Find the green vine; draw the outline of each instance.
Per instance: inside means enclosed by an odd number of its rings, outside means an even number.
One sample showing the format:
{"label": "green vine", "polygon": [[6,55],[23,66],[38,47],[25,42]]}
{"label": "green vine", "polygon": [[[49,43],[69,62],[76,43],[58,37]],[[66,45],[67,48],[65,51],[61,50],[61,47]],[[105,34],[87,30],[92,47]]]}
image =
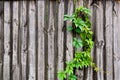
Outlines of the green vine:
{"label": "green vine", "polygon": [[97,68],[96,69],[95,65],[92,60],[91,55],[91,50],[93,47],[94,42],[93,41],[92,39],[93,33],[91,29],[91,23],[89,17],[91,14],[90,10],[84,7],[79,7],[79,9],[78,7],[72,15],[64,15],[64,19],[65,21],[69,21],[73,23],[74,26],[71,26],[67,27],[68,32],[69,31],[72,31],[76,33],[76,35],[80,36],[78,37],[73,39],[73,45],[76,49],[81,48],[79,49],[83,48],[82,49],[81,51],[77,51],[75,52],[75,56],[71,61],[67,62],[66,63],[66,67],[64,71],[59,71],[58,74],[59,79],[62,80],[66,79],[69,80],[77,80],[77,77],[74,72],[75,69],[79,69],[80,67],[80,69],[89,67],[90,66],[95,67],[96,70]]}

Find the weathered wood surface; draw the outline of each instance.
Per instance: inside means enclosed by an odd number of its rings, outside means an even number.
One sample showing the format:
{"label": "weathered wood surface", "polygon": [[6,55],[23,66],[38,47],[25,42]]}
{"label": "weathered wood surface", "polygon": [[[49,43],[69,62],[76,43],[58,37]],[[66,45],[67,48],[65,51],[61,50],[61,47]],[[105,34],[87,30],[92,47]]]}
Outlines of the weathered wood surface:
{"label": "weathered wood surface", "polygon": [[113,47],[114,45],[113,51],[114,49],[113,54],[113,58],[114,72],[114,80],[119,80],[120,78],[120,67],[119,69],[120,63],[120,47],[119,49],[120,45],[120,39],[119,41],[120,37],[119,33],[120,29],[120,23],[119,25],[120,21],[120,14],[119,16],[120,10],[120,2],[116,2],[115,5],[115,9],[116,13],[113,14],[113,20],[114,18],[113,23],[114,28],[113,26],[114,29],[113,30],[114,35],[113,33],[114,37],[113,39],[114,39],[113,45],[114,43]]}
{"label": "weathered wood surface", "polygon": [[12,12],[13,10],[12,24],[13,25],[12,30],[13,37],[11,38],[13,38],[12,41],[13,41],[12,44],[13,45],[12,48],[13,46],[12,50],[13,48],[12,53],[12,71],[13,69],[12,74],[12,79],[15,80],[19,80],[19,77],[20,73],[19,75],[20,71],[19,60],[20,55],[19,57],[19,49],[18,51],[19,47],[18,49],[19,45],[19,41],[18,43],[19,39],[18,33],[19,35],[18,31],[19,33],[18,29],[19,31],[19,17],[18,19],[19,14],[18,16],[19,10],[19,2],[13,2],[13,8]]}
{"label": "weathered wood surface", "polygon": [[27,74],[26,70],[27,71],[26,65],[27,67],[27,62],[28,48],[27,50],[28,46],[27,47],[28,43],[28,40],[27,42],[28,38],[28,34],[27,36],[28,31],[28,27],[27,16],[27,3],[28,2],[24,1],[22,3],[21,1],[20,8],[20,12],[23,12],[18,14],[20,14],[20,18],[19,16],[20,20],[20,29],[19,27],[20,31],[20,34],[19,32],[20,38],[20,44],[18,45],[22,46],[20,48],[20,55],[21,55],[20,59],[21,63],[20,61],[20,68],[21,70],[20,75],[22,76],[20,76],[22,80],[26,80],[27,79],[26,75],[27,77],[26,73]]}
{"label": "weathered wood surface", "polygon": [[64,7],[65,9],[64,5],[65,6],[64,0],[62,0],[60,4],[58,6],[58,35],[57,39],[58,37],[58,41],[57,45],[59,46],[58,49],[58,60],[57,67],[58,65],[57,71],[64,70],[64,49],[65,45],[64,47],[65,43],[64,45],[64,40],[65,34],[64,36],[65,30],[62,29],[65,27],[64,24],[63,19],[64,21],[64,12],[65,14]]}
{"label": "weathered wood surface", "polygon": [[28,80],[36,80],[36,47],[37,49],[36,44],[36,7],[35,9],[36,5],[35,7],[35,2],[31,1],[30,3],[29,1],[29,14],[28,12],[29,18],[29,22],[28,26],[29,24],[28,34],[29,32],[28,36],[29,34],[28,40],[29,38],[28,43],[28,55],[29,67],[28,65],[29,69],[29,76]]}
{"label": "weathered wood surface", "polygon": [[5,3],[4,4],[4,53],[3,57],[4,55],[3,60],[3,80],[10,80],[10,60],[11,52],[11,48],[10,44],[12,43],[10,38],[11,36],[10,37],[11,31],[10,33],[11,30],[9,29],[13,29],[9,27],[11,27],[10,24],[11,22],[10,15],[11,17],[10,13],[11,15],[10,8],[10,4],[11,3],[7,2]]}
{"label": "weathered wood surface", "polygon": [[103,51],[104,41],[104,32],[103,28],[104,30],[103,26],[104,28],[103,22],[104,18],[103,9],[103,5],[101,1],[100,3],[99,1],[98,6],[99,7],[95,6],[96,8],[96,25],[93,27],[97,27],[94,29],[96,29],[95,34],[96,35],[95,38],[95,53],[94,53],[96,58],[95,61],[99,70],[98,70],[96,78],[98,80],[104,80],[103,77],[104,79],[103,70],[104,72],[103,67],[103,62],[104,58],[103,55],[104,51],[103,53],[104,49]]}
{"label": "weathered wood surface", "polygon": [[112,35],[113,31],[113,27],[114,29],[113,24],[113,17],[112,19],[113,15],[112,11],[113,7],[112,5],[111,7],[112,3],[113,2],[107,1],[105,14],[106,18],[106,25],[104,26],[105,28],[105,34],[106,40],[105,38],[106,42],[106,46],[105,44],[106,51],[105,49],[106,53],[106,79],[104,80],[113,80],[113,41],[114,37],[113,39],[113,33]]}
{"label": "weathered wood surface", "polygon": [[41,80],[45,80],[45,73],[44,75],[45,71],[45,61],[44,57],[45,59],[45,54],[44,50],[46,49],[44,47],[45,43],[44,45],[45,40],[43,39],[45,39],[44,34],[44,29],[45,25],[44,21],[45,15],[44,17],[45,11],[44,13],[45,7],[45,2],[44,1],[40,1],[39,3],[38,1],[38,19],[37,17],[38,21],[38,26],[37,24],[38,28],[38,34],[37,32],[38,36],[38,51],[37,55],[38,53],[38,58],[36,59],[38,59],[37,63],[38,61],[37,66],[38,72],[37,76],[39,76],[37,78]]}
{"label": "weathered wood surface", "polygon": [[[73,39],[73,33],[72,33],[68,31],[65,33],[67,34],[66,37],[66,61],[70,61],[73,57],[73,54],[71,54],[75,51],[73,51],[73,47],[71,43],[72,43]],[[73,0],[69,0],[68,2],[67,9],[68,7],[67,12],[68,15],[72,15],[73,11],[73,5],[74,7],[73,2]],[[66,29],[68,26],[72,26],[72,23],[69,21],[67,21],[66,25]]]}
{"label": "weathered wood surface", "polygon": [[55,15],[52,13],[54,13],[53,8],[53,4],[54,6],[53,2],[50,2],[49,7],[49,19],[47,20],[49,20],[48,24],[49,24],[47,31],[48,31],[48,67],[47,65],[48,69],[48,80],[54,80],[54,73],[55,67],[54,66],[55,62],[54,64],[55,54],[55,50],[54,52],[55,46],[54,47],[55,41],[54,43],[55,36],[54,38],[55,32],[55,27],[56,27],[54,23],[55,23]]}
{"label": "weathered wood surface", "polygon": [[2,73],[1,73],[3,70],[2,65],[3,67],[3,50],[4,52],[3,48],[4,50],[4,45],[3,40],[4,42],[3,38],[4,38],[3,32],[4,34],[3,21],[3,13],[4,7],[3,9],[4,6],[2,0],[0,3],[0,8],[1,6],[0,11],[0,79],[2,79]]}
{"label": "weathered wood surface", "polygon": [[69,61],[74,57],[73,52],[75,51],[72,44],[73,37],[76,36],[71,32],[66,31],[67,26],[72,25],[72,23],[68,21],[64,23],[63,17],[64,19],[64,14],[68,14],[71,15],[77,7],[81,6],[85,6],[91,9],[92,13],[91,17],[90,17],[92,24],[92,30],[93,30],[95,34],[94,34],[93,38],[95,42],[94,47],[92,51],[93,60],[96,64],[98,67],[98,72],[94,72],[92,68],[77,70],[76,74],[77,74],[79,78],[78,80],[120,80],[120,68],[119,70],[120,62],[120,48],[119,50],[120,44],[120,37],[119,33],[120,29],[120,14],[119,16],[120,10],[120,3],[119,1],[115,1],[115,5],[114,6],[112,1],[106,1],[106,4],[104,1],[100,1],[95,4],[91,5],[92,1],[90,0],[80,0],[76,3],[75,4],[73,0],[64,0],[56,1],[44,0],[41,0],[37,1],[16,1],[10,2],[8,1],[4,2],[4,6],[2,1],[0,1],[0,80],[58,80],[57,76],[57,72],[60,70],[64,70],[65,68],[65,61]]}

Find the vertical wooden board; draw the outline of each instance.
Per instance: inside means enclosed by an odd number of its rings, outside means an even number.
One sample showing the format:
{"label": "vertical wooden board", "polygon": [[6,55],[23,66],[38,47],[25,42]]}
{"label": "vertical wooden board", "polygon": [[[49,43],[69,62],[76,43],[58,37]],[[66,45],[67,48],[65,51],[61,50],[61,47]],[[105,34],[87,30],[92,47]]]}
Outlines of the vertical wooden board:
{"label": "vertical wooden board", "polygon": [[3,27],[4,29],[3,24],[3,13],[4,7],[3,9],[4,5],[3,7],[3,1],[0,2],[0,8],[1,6],[0,11],[0,79],[2,79],[2,76],[3,72],[2,74],[3,70],[2,66],[3,64],[3,56],[4,46],[3,48],[4,44],[3,39],[4,33],[3,35],[4,31],[3,33],[4,30]]}
{"label": "vertical wooden board", "polygon": [[105,14],[106,18],[106,22],[105,29],[106,27],[105,31],[105,35],[106,39],[105,38],[106,42],[106,46],[105,44],[106,52],[106,80],[113,80],[113,59],[112,56],[113,58],[113,53],[112,48],[113,44],[112,46],[113,39],[112,32],[113,34],[112,30],[113,26],[112,25],[112,20],[113,22],[112,17],[112,12],[113,8],[112,5],[112,1],[107,1],[106,4],[106,10]]}
{"label": "vertical wooden board", "polygon": [[28,55],[27,45],[28,41],[27,43],[28,38],[27,40],[28,36],[27,34],[28,32],[28,21],[26,20],[27,18],[27,9],[26,5],[27,7],[27,2],[26,1],[22,1],[20,7],[20,14],[21,12],[20,17],[20,22],[21,36],[21,40],[20,38],[21,42],[21,74],[22,72],[21,77],[22,80],[26,80],[26,75],[27,77],[26,73],[27,75],[26,71],[27,67],[26,69],[27,62],[26,64],[27,60],[27,53]]}
{"label": "vertical wooden board", "polygon": [[35,12],[36,14],[35,2],[34,1],[30,1],[29,4],[29,47],[28,45],[29,53],[29,80],[36,80],[36,70],[35,72],[36,68],[35,70],[36,66],[36,61],[35,63],[36,59],[36,44],[35,46],[36,42],[35,34],[36,28],[36,21],[35,14],[36,16]]}
{"label": "vertical wooden board", "polygon": [[62,0],[59,5],[58,8],[58,71],[65,69],[64,68],[64,60],[63,62],[64,54],[64,49],[62,48],[64,48],[63,44],[64,46],[64,31],[63,30],[64,22],[63,18],[64,20],[64,0]]}
{"label": "vertical wooden board", "polygon": [[[78,78],[78,80],[83,80],[84,73],[83,69],[79,70],[80,69],[76,70],[76,74]],[[79,0],[75,2],[75,9],[80,8],[78,7],[83,6],[84,1],[83,0]],[[75,51],[80,51],[82,49],[78,49]],[[80,38],[78,35],[75,37]],[[72,42],[71,43],[72,45]],[[73,54],[73,53],[72,52],[72,54]]]}
{"label": "vertical wooden board", "polygon": [[9,54],[11,50],[10,49],[10,3],[9,2],[5,2],[4,5],[4,51],[3,64],[3,80],[10,80],[10,54]]}
{"label": "vertical wooden board", "polygon": [[115,8],[114,6],[116,13],[115,12],[113,16],[114,22],[114,80],[120,80],[120,68],[119,70],[120,64],[120,48],[119,50],[120,44],[120,39],[119,41],[120,37],[119,33],[120,29],[120,23],[119,25],[120,21],[120,14],[119,16],[120,10],[120,2],[116,2],[115,4]]}
{"label": "vertical wooden board", "polygon": [[[94,26],[92,22],[93,18],[95,15],[94,16],[91,14],[94,14],[93,10],[93,6],[91,6],[92,0],[88,0],[88,6],[87,6],[91,11],[90,19],[91,23],[91,26],[92,32],[94,27],[92,26]],[[92,80],[93,78],[93,68],[92,67],[88,67],[87,72],[86,76],[87,74],[86,80]],[[91,56],[93,60],[94,47],[91,51]]]}
{"label": "vertical wooden board", "polygon": [[14,80],[19,80],[19,70],[18,57],[19,56],[18,53],[18,29],[19,25],[18,16],[18,10],[19,6],[18,8],[19,4],[18,2],[13,2],[13,20],[12,18],[13,24],[13,36],[12,34],[13,38],[13,42],[12,46],[13,44],[13,49],[12,62],[12,71],[13,69],[12,78]]}
{"label": "vertical wooden board", "polygon": [[0,16],[0,77],[2,80],[2,64],[3,60],[2,62],[3,50],[3,27],[2,16]]}
{"label": "vertical wooden board", "polygon": [[[67,31],[66,32],[66,61],[68,62],[72,60],[73,58],[73,52],[74,52],[72,43],[73,41],[73,34],[71,32]],[[68,0],[68,4],[67,15],[72,15],[73,13],[73,6],[74,8],[73,0]],[[72,22],[68,21],[66,23],[66,30],[68,26],[72,26]]]}
{"label": "vertical wooden board", "polygon": [[54,54],[55,54],[54,49],[54,38],[55,30],[54,21],[53,8],[53,3],[54,2],[50,1],[50,9],[49,16],[50,14],[49,18],[49,22],[48,33],[48,80],[54,80],[54,68],[55,70],[54,63],[54,57],[55,59]]}
{"label": "vertical wooden board", "polygon": [[78,0],[74,1],[75,3],[75,8],[77,8],[81,6],[83,6],[83,2],[85,1],[82,0]]}
{"label": "vertical wooden board", "polygon": [[[44,60],[45,56],[44,49],[44,26],[45,28],[44,23],[44,15],[45,5],[45,1],[38,1],[38,66],[37,64],[38,70],[38,80],[45,80],[44,77],[45,79],[45,74],[44,76],[45,70],[45,60],[44,62],[45,58]],[[49,52],[48,53],[49,55]],[[52,75],[53,75],[53,74],[52,73]]]}
{"label": "vertical wooden board", "polygon": [[103,74],[103,50],[104,42],[104,38],[103,34],[104,36],[103,32],[104,34],[103,29],[103,7],[102,2],[99,2],[98,6],[95,7],[97,7],[96,12],[96,27],[95,25],[96,29],[96,33],[95,31],[96,35],[96,44],[95,42],[96,50],[96,61],[99,71],[98,69],[97,76],[97,80],[103,80],[104,75]]}
{"label": "vertical wooden board", "polygon": [[[66,52],[66,61],[70,61],[73,57],[73,48],[72,44],[73,38],[73,34],[71,32],[67,31],[66,36],[67,34],[66,39],[66,43],[67,47]],[[73,11],[73,5],[74,7],[73,2],[73,0],[69,0],[68,3],[68,10],[67,14],[70,15],[72,15]],[[73,24],[69,21],[67,21],[66,27],[71,26]]]}

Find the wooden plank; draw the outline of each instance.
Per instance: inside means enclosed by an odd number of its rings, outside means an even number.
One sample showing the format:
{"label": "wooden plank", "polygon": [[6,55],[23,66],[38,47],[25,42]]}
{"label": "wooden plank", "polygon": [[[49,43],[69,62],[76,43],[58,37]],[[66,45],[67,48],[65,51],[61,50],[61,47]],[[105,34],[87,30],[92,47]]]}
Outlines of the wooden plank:
{"label": "wooden plank", "polygon": [[2,17],[0,15],[0,77],[2,80],[2,61],[3,49],[3,30],[2,25],[3,27],[2,21]]}
{"label": "wooden plank", "polygon": [[0,8],[1,6],[0,11],[0,79],[2,80],[2,76],[3,72],[2,74],[3,70],[3,67],[2,69],[3,63],[3,56],[4,46],[3,48],[4,45],[4,41],[3,40],[4,36],[3,38],[4,34],[3,35],[4,31],[3,33],[4,30],[3,25],[3,12],[2,11],[4,10],[3,6],[4,8],[3,3],[3,1],[0,2]]}
{"label": "wooden plank", "polygon": [[[78,69],[77,71],[76,69],[76,74],[78,78],[78,80],[83,80],[84,74],[84,73],[83,69]],[[84,0],[80,0],[76,1],[75,5],[75,9],[80,8],[78,7],[83,6]],[[82,49],[78,49],[75,51],[80,51]],[[77,35],[76,37],[79,38],[81,38]],[[71,44],[72,44],[72,43],[71,42]],[[72,54],[73,54],[73,53],[72,52]]]}
{"label": "wooden plank", "polygon": [[116,13],[115,15],[115,12],[113,16],[114,22],[114,80],[120,80],[120,68],[119,70],[120,64],[120,48],[119,50],[120,44],[120,40],[119,42],[120,37],[119,33],[120,29],[120,23],[119,25],[120,21],[120,14],[119,16],[120,10],[120,2],[115,2],[115,8],[114,6]]}
{"label": "wooden plank", "polygon": [[34,13],[36,13],[35,2],[34,1],[30,1],[29,4],[29,47],[28,45],[29,53],[29,79],[27,80],[36,80],[36,70],[35,72],[36,68],[36,61],[35,63],[36,59],[36,46],[35,43],[36,45],[36,40],[35,36],[36,32],[35,34],[36,28],[36,17],[35,19],[36,14]]}
{"label": "wooden plank", "polygon": [[49,22],[48,33],[48,80],[54,80],[54,68],[55,70],[54,63],[54,57],[55,59],[54,54],[55,54],[54,49],[54,38],[55,30],[54,21],[53,8],[53,3],[54,2],[50,1],[50,9],[49,16],[50,14],[49,18]]}
{"label": "wooden plank", "polygon": [[26,80],[27,76],[26,78],[27,74],[26,76],[27,73],[26,72],[27,67],[26,69],[27,63],[26,64],[27,60],[27,56],[28,52],[27,47],[28,41],[27,43],[28,38],[27,40],[28,36],[27,34],[28,32],[28,27],[27,14],[27,9],[26,5],[27,7],[27,2],[26,1],[22,1],[20,7],[21,5],[20,11],[21,15],[20,13],[20,22],[21,36],[21,40],[20,38],[21,42],[21,74],[22,72],[21,77],[22,80]]}
{"label": "wooden plank", "polygon": [[[93,30],[94,26],[93,28],[94,24],[94,21],[91,20],[94,20],[95,16],[95,14],[93,10],[93,6],[91,6],[92,0],[88,0],[88,6],[87,7],[91,10],[91,14],[90,17],[92,32]],[[93,78],[93,68],[92,67],[88,67],[86,75],[86,80],[92,80]],[[91,56],[93,60],[94,48],[94,46],[93,49],[91,51]]]}
{"label": "wooden plank", "polygon": [[83,6],[83,2],[85,1],[81,0],[78,0],[76,1],[75,2],[75,8],[77,8],[81,6]]}
{"label": "wooden plank", "polygon": [[3,32],[4,34],[3,30],[4,32],[3,25],[3,17],[4,7],[3,9],[4,5],[3,7],[3,1],[1,1],[0,4],[0,79],[2,80],[3,68],[2,69],[3,61],[3,56],[4,46],[3,48],[4,44],[3,37],[4,39],[3,34],[4,36]]}
{"label": "wooden plank", "polygon": [[19,4],[18,2],[13,2],[13,20],[12,18],[13,24],[13,36],[12,34],[13,38],[13,42],[12,46],[13,44],[13,49],[12,62],[12,71],[13,69],[12,78],[14,80],[19,80],[19,67],[18,60],[19,62],[18,58],[19,60],[18,55],[19,57],[18,52],[18,30],[19,26],[18,15],[18,10],[19,6],[18,8]]}
{"label": "wooden plank", "polygon": [[103,80],[104,77],[103,72],[103,52],[104,42],[104,38],[103,34],[104,36],[103,32],[104,34],[103,30],[104,32],[103,27],[103,8],[102,1],[101,3],[100,1],[98,6],[95,7],[97,7],[96,12],[96,27],[95,25],[96,29],[96,33],[95,31],[96,37],[95,35],[96,39],[96,44],[95,42],[96,50],[96,55],[95,53],[96,57],[96,61],[98,69],[99,69],[97,73],[97,80]]}
{"label": "wooden plank", "polygon": [[113,41],[112,32],[113,34],[112,29],[113,25],[112,24],[112,20],[113,22],[112,17],[112,12],[113,8],[112,5],[111,7],[112,3],[111,1],[107,1],[106,4],[106,13],[105,14],[106,18],[106,22],[105,29],[106,27],[105,31],[105,35],[106,39],[105,38],[106,42],[106,46],[105,44],[106,48],[106,80],[113,80],[113,60],[112,62],[113,58],[112,59],[113,55],[112,47],[113,49],[112,45],[113,47],[112,43]]}
{"label": "wooden plank", "polygon": [[63,18],[64,20],[64,0],[61,0],[61,1],[58,7],[58,66],[57,64],[58,68],[58,71],[63,70],[64,70],[64,60],[63,62],[64,58],[63,60],[64,56],[64,30],[63,32],[64,23]]}
{"label": "wooden plank", "polygon": [[65,3],[64,5],[64,0],[61,0],[61,1],[58,6],[58,61],[57,70],[59,71],[64,70],[64,33],[63,29],[64,25],[64,19],[63,21],[64,17],[64,7]]}
{"label": "wooden plank", "polygon": [[[72,43],[73,39],[73,34],[71,32],[67,31],[66,36],[67,34],[66,39],[66,47],[67,45],[66,54],[66,61],[70,61],[73,57],[73,47]],[[70,15],[72,15],[73,11],[73,2],[74,1],[70,0],[68,2],[68,10],[67,14]],[[69,26],[73,25],[72,24],[71,22],[67,21],[66,27]]]}
{"label": "wooden plank", "polygon": [[[38,1],[38,66],[37,64],[38,70],[38,80],[46,80],[44,79],[45,77],[45,63],[44,59],[45,61],[44,57],[45,59],[44,46],[45,44],[44,43],[45,39],[44,41],[44,26],[45,28],[44,23],[44,15],[45,5],[45,1]],[[49,52],[48,53],[49,55]]]}
{"label": "wooden plank", "polygon": [[10,47],[10,3],[9,2],[5,2],[4,5],[4,53],[3,62],[4,60],[3,65],[3,80],[10,80],[10,50],[11,52]]}

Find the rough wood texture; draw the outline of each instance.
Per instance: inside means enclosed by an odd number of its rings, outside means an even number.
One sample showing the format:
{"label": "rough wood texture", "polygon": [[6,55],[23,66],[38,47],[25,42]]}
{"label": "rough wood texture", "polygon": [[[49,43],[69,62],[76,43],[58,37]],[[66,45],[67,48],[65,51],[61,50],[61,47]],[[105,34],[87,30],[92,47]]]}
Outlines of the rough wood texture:
{"label": "rough wood texture", "polygon": [[10,38],[10,22],[11,24],[10,15],[10,4],[11,3],[8,2],[4,3],[4,51],[3,64],[3,80],[10,80],[10,57],[11,53],[10,46],[11,48],[10,43],[11,43]]}
{"label": "rough wood texture", "polygon": [[114,80],[119,80],[120,78],[120,68],[119,70],[120,62],[120,47],[119,49],[120,45],[120,39],[119,41],[120,37],[119,33],[120,29],[120,23],[119,25],[120,21],[120,14],[119,16],[120,10],[120,2],[116,2],[115,4],[115,8],[116,14],[114,12],[114,18],[113,16],[114,22],[113,26],[114,24],[114,31],[113,29],[114,35],[114,53],[113,51],[114,55],[113,54],[114,60],[113,58],[114,62]]}
{"label": "rough wood texture", "polygon": [[[91,10],[91,14],[90,19],[92,23],[91,26],[92,24],[91,28],[92,26],[92,32],[94,27],[93,22],[95,22],[91,20],[94,20],[95,15],[94,17],[94,11],[93,6],[89,6],[92,2],[93,1],[89,0],[87,4],[87,7]],[[86,72],[86,80],[92,80],[93,78],[93,68],[91,67],[89,67]],[[94,51],[94,47],[91,51],[91,56],[93,59]]]}
{"label": "rough wood texture", "polygon": [[12,34],[13,38],[13,45],[12,43],[13,47],[12,62],[12,71],[13,69],[12,75],[12,79],[15,80],[19,80],[19,75],[20,71],[18,70],[20,70],[19,61],[19,56],[18,45],[18,41],[19,37],[18,39],[18,34],[19,30],[18,32],[19,26],[18,14],[19,4],[18,2],[13,2],[13,20],[12,18],[13,26],[13,32],[12,30],[13,36]]}
{"label": "rough wood texture", "polygon": [[54,69],[55,69],[54,65],[55,63],[54,62],[55,56],[54,47],[55,49],[54,44],[54,40],[55,36],[54,38],[55,33],[55,29],[54,20],[55,22],[54,18],[55,20],[53,13],[53,2],[50,1],[50,6],[49,19],[49,24],[47,32],[48,30],[48,80],[54,80],[54,76],[55,78],[54,73]]}
{"label": "rough wood texture", "polygon": [[64,0],[62,0],[59,5],[58,8],[58,20],[59,18],[58,23],[58,47],[59,45],[58,50],[58,71],[65,69],[64,68],[64,45],[63,47],[64,43],[64,33],[63,29],[64,25],[63,18],[64,20],[64,10],[65,6],[64,8],[65,3],[64,5]]}
{"label": "rough wood texture", "polygon": [[45,2],[44,1],[40,1],[39,3],[38,1],[38,66],[37,64],[38,68],[38,79],[43,80],[45,80],[45,73],[44,75],[45,71],[45,60],[44,62],[45,58],[44,60],[45,56],[44,49],[45,51],[44,46],[44,40],[45,42],[44,37],[44,26],[45,28],[44,24],[45,26],[44,21],[44,14],[45,6]]}
{"label": "rough wood texture", "polygon": [[102,2],[99,2],[98,7],[96,6],[97,7],[96,14],[96,26],[93,27],[96,27],[96,32],[95,30],[96,38],[96,43],[95,44],[96,48],[96,52],[93,54],[96,54],[95,58],[96,56],[96,62],[98,69],[97,76],[97,80],[103,80],[104,77],[103,72],[104,72],[103,65],[103,50],[104,42],[104,38],[103,34],[104,36],[103,32],[104,34],[103,29],[103,6]]}
{"label": "rough wood texture", "polygon": [[0,5],[1,9],[0,12],[1,10],[0,15],[0,79],[2,79],[3,65],[3,58],[4,44],[3,40],[4,42],[3,37],[4,39],[3,35],[4,36],[3,32],[4,34],[3,30],[4,32],[3,23],[3,12],[2,11],[4,10],[3,6],[4,8],[3,3],[1,0]]}
{"label": "rough wood texture", "polygon": [[36,36],[35,38],[36,27],[36,17],[35,19],[36,13],[35,2],[31,1],[30,3],[29,1],[29,41],[28,48],[29,52],[28,50],[29,54],[28,57],[29,55],[29,80],[36,80],[36,44],[35,46],[36,42]]}
{"label": "rough wood texture", "polygon": [[[73,57],[73,48],[72,44],[73,38],[73,34],[71,32],[67,31],[66,35],[67,34],[66,38],[67,36],[66,41],[66,47],[67,45],[66,54],[66,61],[70,61]],[[70,0],[68,2],[68,9],[67,13],[68,15],[72,15],[73,11],[73,5],[74,7],[73,2],[74,1]],[[67,21],[66,28],[69,26],[72,26],[72,23],[69,21]]]}
{"label": "rough wood texture", "polygon": [[112,20],[113,21],[112,15],[112,11],[113,7],[112,5],[111,7],[112,3],[111,1],[107,1],[106,8],[105,17],[106,15],[106,21],[105,30],[105,34],[106,40],[105,38],[106,42],[106,48],[105,46],[106,50],[105,49],[106,53],[106,80],[113,80],[113,50],[112,52],[113,46],[112,48],[113,44],[112,45],[113,41],[113,37],[112,33],[114,32],[112,32],[113,26]]}
{"label": "rough wood texture", "polygon": [[92,28],[94,32],[93,41],[94,39],[95,43],[93,50],[91,52],[93,57],[93,61],[97,64],[98,68],[98,72],[93,71],[93,69],[91,68],[76,71],[77,76],[79,77],[78,80],[120,80],[120,68],[119,70],[120,62],[120,48],[119,50],[120,44],[120,37],[119,33],[120,29],[120,14],[119,16],[120,10],[120,3],[119,1],[115,1],[115,6],[114,6],[112,1],[108,1],[107,0],[105,4],[104,1],[99,1],[91,6],[92,0],[75,0],[77,1],[75,4],[73,0],[60,0],[58,1],[40,0],[38,1],[22,1],[4,2],[4,7],[2,1],[0,1],[0,80],[58,80],[57,75],[57,71],[62,70],[64,70],[65,66],[65,61],[70,61],[74,56],[73,54],[75,50],[74,49],[72,45],[73,38],[74,34],[73,33],[66,30],[67,26],[72,25],[72,23],[68,21],[64,23],[63,17],[64,19],[64,14],[68,14],[71,15],[77,7],[81,6],[85,6],[91,9],[92,11],[92,16],[90,17],[92,24]]}
{"label": "rough wood texture", "polygon": [[21,62],[20,66],[21,70],[21,78],[22,80],[26,80],[26,78],[27,74],[26,76],[27,72],[26,74],[27,69],[26,71],[27,67],[26,69],[27,65],[27,57],[28,51],[27,47],[28,41],[27,43],[28,38],[27,40],[28,36],[27,34],[28,32],[28,27],[27,14],[27,2],[26,1],[22,1],[20,5],[21,9],[20,7],[20,12],[23,12],[21,13],[20,14],[20,30],[21,34],[20,41],[21,39],[21,44],[18,45],[21,45],[21,51],[20,49],[21,57]]}

